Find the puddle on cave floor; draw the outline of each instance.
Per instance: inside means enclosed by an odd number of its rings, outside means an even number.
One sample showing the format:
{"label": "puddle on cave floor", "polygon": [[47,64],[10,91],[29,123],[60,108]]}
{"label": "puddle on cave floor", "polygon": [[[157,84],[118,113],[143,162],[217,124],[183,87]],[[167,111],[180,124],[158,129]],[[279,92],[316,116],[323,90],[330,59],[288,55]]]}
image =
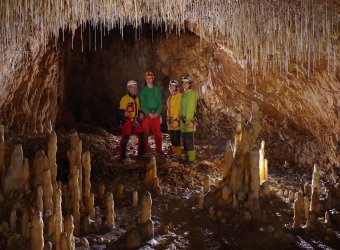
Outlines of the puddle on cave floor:
{"label": "puddle on cave floor", "polygon": [[[340,249],[340,228],[326,228],[324,224],[320,222],[320,230],[307,232],[304,228],[296,231],[291,230],[293,218],[293,204],[286,198],[278,195],[279,189],[289,188],[297,190],[303,185],[303,178],[287,178],[287,169],[269,169],[272,197],[268,200],[262,202],[261,207],[263,212],[261,221],[250,223],[242,222],[241,217],[237,212],[230,211],[230,216],[221,224],[218,219],[210,219],[208,210],[201,210],[197,208],[197,196],[203,185],[204,177],[209,174],[212,180],[222,177],[223,171],[218,165],[216,159],[222,159],[225,146],[223,141],[214,141],[198,138],[196,142],[198,155],[198,161],[193,165],[186,165],[180,160],[172,156],[156,156],[158,176],[164,193],[161,197],[153,197],[152,218],[155,228],[155,238],[147,242],[141,249],[303,249]],[[93,192],[96,192],[98,185],[104,183],[107,191],[114,192],[115,186],[119,183],[123,183],[125,190],[125,196],[123,200],[115,201],[116,227],[113,231],[94,235],[83,235],[75,238],[78,244],[81,236],[87,238],[90,243],[90,249],[123,249],[124,236],[132,222],[136,220],[141,211],[141,207],[132,208],[132,191],[137,190],[141,195],[144,176],[144,166],[146,159],[135,158],[137,138],[131,137],[128,147],[130,153],[128,161],[122,163],[118,162],[118,154],[119,136],[115,136],[103,130],[95,130],[85,133],[79,132],[79,137],[83,140],[83,150],[91,149],[92,168],[91,179]],[[58,178],[63,179],[68,175],[62,169],[67,169],[66,151],[68,147],[68,134],[59,133],[58,138],[58,166],[65,166],[58,172]],[[39,146],[46,145],[47,138],[38,138],[25,138],[24,150],[34,152]],[[170,145],[168,136],[164,134],[164,147],[166,148]],[[150,139],[151,148],[154,148],[154,140]],[[78,245],[77,249],[85,249]],[[166,227],[168,228],[168,232],[164,233]],[[306,175],[312,176],[310,171]]]}

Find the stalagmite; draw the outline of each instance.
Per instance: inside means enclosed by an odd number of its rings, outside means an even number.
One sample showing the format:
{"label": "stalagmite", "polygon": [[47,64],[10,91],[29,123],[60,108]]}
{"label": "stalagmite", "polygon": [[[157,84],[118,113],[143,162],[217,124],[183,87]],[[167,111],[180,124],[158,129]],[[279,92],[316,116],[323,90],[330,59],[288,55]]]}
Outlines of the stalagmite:
{"label": "stalagmite", "polygon": [[78,176],[79,174],[77,169],[76,168],[74,175],[73,174],[72,188],[71,190],[73,198],[72,203],[73,207],[73,211],[74,225],[75,229],[74,230],[75,234],[79,234],[80,230],[80,193],[78,183]]}
{"label": "stalagmite", "polygon": [[320,173],[319,175],[320,167],[316,164],[314,164],[314,167],[312,179],[312,190],[313,190],[315,186],[318,189],[320,189]]}
{"label": "stalagmite", "polygon": [[325,224],[329,226],[330,225],[331,225],[330,217],[330,213],[331,212],[327,211],[325,213]]}
{"label": "stalagmite", "polygon": [[42,214],[40,211],[36,211],[33,216],[32,218],[31,225],[31,249],[38,250],[43,250],[44,246],[44,242],[43,231],[44,226],[42,218]]}
{"label": "stalagmite", "polygon": [[95,220],[95,216],[96,214],[94,204],[95,206],[95,202],[94,195],[93,193],[90,194],[89,203],[89,214],[91,219],[94,220]]}
{"label": "stalagmite", "polygon": [[304,188],[304,194],[306,195],[310,195],[311,193],[311,187],[310,183],[305,183]]}
{"label": "stalagmite", "polygon": [[258,199],[259,197],[260,182],[259,171],[258,163],[259,155],[257,152],[253,151],[252,153],[251,164],[252,162],[251,169],[251,176],[250,189],[252,193],[252,198],[254,199]]}
{"label": "stalagmite", "polygon": [[36,152],[33,166],[34,170],[34,183],[33,181],[34,187],[41,185],[42,185],[43,171],[47,169],[49,169],[49,163],[44,151],[42,150],[40,150]]}
{"label": "stalagmite", "polygon": [[82,141],[80,140],[79,139],[76,145],[76,162],[78,170],[78,179],[79,197],[80,207],[82,207],[82,194],[83,180],[83,176],[82,155]]}
{"label": "stalagmite", "polygon": [[36,202],[36,208],[37,210],[42,212],[42,213],[44,212],[43,203],[43,188],[40,186],[39,185],[37,189]]}
{"label": "stalagmite", "polygon": [[46,217],[46,214],[44,220],[46,231],[45,238],[49,239],[50,240],[54,241],[55,229],[55,215],[53,214]]}
{"label": "stalagmite", "polygon": [[124,198],[124,186],[120,183],[116,186],[115,191],[115,198],[116,200],[120,200]]}
{"label": "stalagmite", "polygon": [[82,159],[84,171],[84,185],[85,203],[85,214],[87,214],[88,215],[93,207],[91,207],[90,203],[91,189],[90,174],[91,172],[90,153],[89,151],[85,151],[87,152],[83,153]]}
{"label": "stalagmite", "polygon": [[24,238],[25,236],[25,238],[29,236],[29,230],[30,232],[29,225],[29,214],[28,209],[24,209],[22,212],[22,213],[20,221],[20,233]]}
{"label": "stalagmite", "polygon": [[42,181],[43,187],[42,185],[43,191],[43,195],[44,209],[45,213],[44,216],[46,216],[46,213],[49,211],[53,213],[53,187],[51,181],[51,173],[49,169],[47,169],[43,171],[43,177]]}
{"label": "stalagmite", "polygon": [[70,250],[74,250],[75,248],[75,242],[73,234],[74,230],[73,218],[72,215],[67,215],[65,221],[65,231],[67,234],[67,244]]}
{"label": "stalagmite", "polygon": [[209,192],[211,183],[210,182],[210,177],[211,176],[207,175],[204,180],[203,192],[205,193]]}
{"label": "stalagmite", "polygon": [[310,207],[310,212],[314,213],[315,214],[319,213],[320,208],[319,203],[319,194],[318,189],[317,187],[313,187],[311,198]]}
{"label": "stalagmite", "polygon": [[309,220],[309,214],[310,202],[308,197],[306,195],[304,198],[304,216],[305,220]]}
{"label": "stalagmite", "polygon": [[303,202],[303,197],[302,193],[298,192],[297,191],[296,196],[295,194],[296,198],[294,202],[294,219],[293,228],[296,228],[294,229],[300,228],[301,224],[301,219],[304,209],[303,211],[304,206]]}
{"label": "stalagmite", "polygon": [[70,250],[69,248],[68,241],[68,237],[66,232],[62,232],[61,234],[60,245],[60,249],[63,250]]}
{"label": "stalagmite", "polygon": [[133,203],[133,207],[137,207],[138,203],[138,192],[137,191],[133,191],[133,198],[132,201],[133,199],[132,205]]}
{"label": "stalagmite", "polygon": [[162,191],[160,186],[159,184],[159,180],[157,176],[157,171],[156,160],[154,156],[152,156],[146,166],[146,172],[144,180],[144,185],[146,189],[156,194],[157,195],[161,195]]}
{"label": "stalagmite", "polygon": [[26,161],[26,165],[25,163],[23,155],[22,145],[20,144],[16,144],[18,145],[15,145],[12,153],[11,158],[10,164],[6,172],[4,179],[3,187],[3,191],[5,196],[11,193],[12,191],[17,190],[23,190],[27,189],[27,185],[29,181],[29,167]]}
{"label": "stalagmite", "polygon": [[61,234],[63,230],[63,225],[62,208],[61,204],[62,202],[62,198],[61,189],[60,185],[57,186],[55,197],[55,205],[54,203],[55,209],[54,208],[55,214],[55,238],[56,250],[60,250],[61,248]]}
{"label": "stalagmite", "polygon": [[231,193],[232,195],[232,192],[229,186],[228,187],[227,185],[223,187],[222,190],[222,198],[225,202],[229,203],[227,202],[230,201],[232,198]]}
{"label": "stalagmite", "polygon": [[261,147],[259,151],[259,169],[260,179],[260,183],[265,180],[266,180],[265,165],[265,152],[264,148],[265,146],[265,141],[262,141],[261,143]]}
{"label": "stalagmite", "polygon": [[151,219],[151,210],[152,204],[151,195],[149,192],[145,192],[143,195],[142,200],[142,212],[140,217],[138,221],[141,228],[141,231],[144,239],[152,239],[154,236],[154,227],[153,223]]}
{"label": "stalagmite", "polygon": [[295,195],[293,191],[289,191],[289,195],[288,198],[290,202],[293,202],[294,201],[294,197]]}
{"label": "stalagmite", "polygon": [[236,129],[234,135],[234,143],[233,158],[235,158],[237,154],[238,154],[240,149],[239,149],[241,145],[242,135],[242,118],[241,114],[237,114],[236,119]]}
{"label": "stalagmite", "polygon": [[266,180],[262,182],[260,186],[261,194],[262,192],[263,197],[268,197],[270,194],[270,190],[269,181]]}
{"label": "stalagmite", "polygon": [[53,188],[53,201],[55,201],[55,194],[57,186],[57,180],[56,182],[57,174],[57,165],[56,161],[57,143],[57,136],[55,132],[53,131],[50,136],[48,144],[48,149],[47,153],[49,164],[51,175],[51,181]]}
{"label": "stalagmite", "polygon": [[108,229],[113,229],[115,225],[115,221],[114,206],[113,196],[112,193],[107,193],[106,196],[106,221]]}

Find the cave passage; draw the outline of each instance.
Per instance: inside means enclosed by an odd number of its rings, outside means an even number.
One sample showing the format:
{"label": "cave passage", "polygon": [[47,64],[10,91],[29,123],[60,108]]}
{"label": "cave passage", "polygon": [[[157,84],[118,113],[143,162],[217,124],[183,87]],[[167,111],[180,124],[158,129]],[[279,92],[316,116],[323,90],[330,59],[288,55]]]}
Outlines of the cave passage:
{"label": "cave passage", "polygon": [[[176,76],[163,70],[164,64],[170,63],[169,67],[173,70],[181,67],[179,58],[177,66],[172,60],[165,61],[159,56],[158,51],[163,49],[165,54],[168,46],[169,53],[166,57],[171,57],[175,47],[181,46],[184,51],[186,43],[178,40],[197,38],[192,32],[188,31],[180,37],[172,34],[163,33],[159,30],[152,30],[149,25],[145,25],[140,29],[136,30],[131,27],[124,27],[123,36],[118,29],[111,30],[109,34],[100,37],[100,29],[87,28],[81,33],[80,28],[76,31],[73,40],[71,34],[60,35],[58,46],[61,56],[60,64],[62,69],[60,78],[64,83],[64,98],[57,120],[57,129],[71,129],[83,124],[100,126],[111,131],[116,131],[120,124],[118,111],[120,98],[127,93],[126,84],[128,80],[136,80],[139,84],[139,91],[145,84],[144,71],[151,70],[155,73],[155,84],[161,88],[163,106],[162,113],[163,120],[166,120],[166,100],[169,94],[168,83],[171,77],[176,77],[179,81],[181,76],[176,71]],[[167,42],[168,36],[177,37]],[[164,123],[162,127],[166,131]]]}

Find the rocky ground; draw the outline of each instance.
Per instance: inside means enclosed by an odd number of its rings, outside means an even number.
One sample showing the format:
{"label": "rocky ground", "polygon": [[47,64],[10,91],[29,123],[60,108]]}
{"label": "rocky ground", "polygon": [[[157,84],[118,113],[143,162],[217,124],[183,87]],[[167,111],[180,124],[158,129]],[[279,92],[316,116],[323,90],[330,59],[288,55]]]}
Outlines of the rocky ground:
{"label": "rocky ground", "polygon": [[[142,249],[285,249],[337,249],[340,245],[340,226],[327,227],[321,218],[316,229],[311,230],[303,229],[293,230],[292,225],[294,213],[293,202],[289,200],[284,191],[296,191],[303,189],[304,182],[310,182],[312,177],[312,168],[303,169],[292,166],[278,166],[269,162],[270,197],[261,200],[262,219],[255,221],[247,221],[240,212],[230,209],[220,218],[211,215],[209,209],[198,209],[198,195],[202,189],[204,178],[209,175],[213,183],[222,178],[223,171],[220,165],[222,159],[227,138],[210,139],[199,136],[196,141],[198,160],[193,164],[185,164],[183,160],[173,156],[156,156],[157,172],[163,192],[159,198],[152,194],[152,218],[155,228],[155,238],[143,244]],[[104,183],[107,191],[115,193],[115,189],[118,184],[124,184],[124,198],[115,200],[116,226],[113,231],[101,231],[95,234],[83,234],[76,237],[76,243],[77,249],[88,249],[83,246],[84,237],[88,240],[91,249],[124,249],[128,230],[134,225],[138,216],[141,212],[140,204],[137,208],[132,206],[132,192],[137,190],[141,198],[146,163],[153,152],[148,157],[140,158],[136,157],[136,150],[137,138],[131,137],[128,147],[129,154],[126,162],[118,162],[119,137],[99,128],[84,127],[79,132],[79,136],[83,143],[83,150],[90,150],[92,170],[91,175],[92,190],[97,198],[97,189],[99,184]],[[68,174],[68,161],[65,153],[69,147],[69,133],[59,131],[58,136],[58,151],[57,155],[58,171],[58,179],[66,183]],[[48,136],[23,137],[19,139],[8,133],[7,137],[10,143],[22,142],[25,156],[33,159],[34,152],[41,148],[46,150],[48,140]],[[169,147],[169,138],[164,134],[164,150]],[[0,232],[2,245],[4,247],[6,235]],[[103,216],[103,209],[98,205],[97,214]],[[326,178],[320,178],[324,189]],[[154,148],[153,139],[150,148]]]}

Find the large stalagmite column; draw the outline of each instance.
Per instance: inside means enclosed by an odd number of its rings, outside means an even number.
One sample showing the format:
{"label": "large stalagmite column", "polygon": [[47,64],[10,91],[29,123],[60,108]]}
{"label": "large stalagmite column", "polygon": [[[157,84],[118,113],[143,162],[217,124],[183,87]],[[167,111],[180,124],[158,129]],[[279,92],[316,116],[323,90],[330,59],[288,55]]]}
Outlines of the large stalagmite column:
{"label": "large stalagmite column", "polygon": [[154,236],[154,227],[153,223],[151,219],[151,214],[152,202],[151,195],[149,192],[145,192],[143,195],[142,200],[142,212],[138,222],[141,228],[142,234],[145,239],[152,239]]}
{"label": "large stalagmite column", "polygon": [[43,203],[43,188],[40,186],[39,185],[37,189],[36,202],[36,208],[37,210],[42,212],[42,213],[44,212]]}
{"label": "large stalagmite column", "polygon": [[250,180],[250,192],[248,198],[250,207],[252,211],[256,213],[259,212],[259,196],[260,184],[259,165],[259,152],[255,151],[252,151],[251,159],[251,163]]}
{"label": "large stalagmite column", "polygon": [[301,224],[301,218],[304,211],[304,203],[303,196],[301,192],[297,192],[295,195],[296,198],[294,202],[294,219],[293,228],[295,229],[300,228]]}
{"label": "large stalagmite column", "polygon": [[31,223],[31,249],[38,250],[43,250],[44,246],[44,242],[43,231],[44,226],[42,218],[42,214],[40,211],[36,211],[33,216]]}
{"label": "large stalagmite column", "polygon": [[43,177],[42,181],[43,187],[43,195],[44,207],[44,211],[45,211],[44,215],[45,217],[49,210],[52,214],[53,212],[53,187],[51,181],[51,173],[49,169],[47,169],[43,171]]}
{"label": "large stalagmite column", "polygon": [[83,163],[82,163],[84,170],[84,185],[85,203],[85,214],[88,215],[89,215],[91,209],[92,209],[90,204],[91,194],[91,184],[90,180],[91,168],[91,162],[90,153],[91,152],[87,151],[83,153],[82,160]]}
{"label": "large stalagmite column", "polygon": [[34,162],[33,169],[34,167],[34,187],[36,187],[40,185],[42,185],[43,171],[47,169],[49,169],[49,164],[48,159],[43,150],[40,150],[36,152]]}
{"label": "large stalagmite column", "polygon": [[265,145],[265,141],[262,141],[261,143],[261,147],[259,151],[259,169],[260,179],[260,183],[265,180],[266,180],[265,175],[266,175],[265,172],[265,149],[264,151]]}
{"label": "large stalagmite column", "polygon": [[319,211],[319,192],[317,187],[313,187],[311,198],[310,205],[310,212],[315,213],[313,214],[317,214]]}
{"label": "large stalagmite column", "polygon": [[75,169],[75,172],[72,178],[73,179],[72,182],[71,190],[73,199],[72,198],[73,209],[73,213],[74,223],[75,231],[74,229],[75,234],[79,234],[80,232],[80,193],[78,183],[79,178],[78,176],[79,174],[78,169]]}
{"label": "large stalagmite column", "polygon": [[65,231],[67,234],[67,238],[68,244],[67,244],[70,250],[74,250],[75,248],[75,242],[73,234],[74,230],[73,218],[72,215],[68,215],[65,220]]}
{"label": "large stalagmite column", "polygon": [[115,218],[114,210],[114,206],[113,197],[112,193],[107,193],[106,196],[106,220],[108,229],[110,229],[114,228],[115,224],[115,223],[114,216]]}
{"label": "large stalagmite column", "polygon": [[78,175],[78,179],[79,195],[80,193],[79,198],[80,205],[81,207],[83,206],[82,199],[83,175],[82,158],[82,140],[79,140],[76,146],[76,162],[78,169],[79,173]]}
{"label": "large stalagmite column", "polygon": [[162,190],[159,184],[159,180],[157,176],[157,171],[156,160],[154,156],[153,155],[150,159],[150,160],[146,166],[146,172],[144,180],[144,185],[146,189],[153,192],[157,195],[161,195]]}
{"label": "large stalagmite column", "polygon": [[240,150],[241,143],[242,137],[242,117],[240,113],[236,115],[236,129],[234,135],[234,147],[233,158],[235,158],[239,152]]}
{"label": "large stalagmite column", "polygon": [[319,175],[320,167],[316,164],[314,164],[314,167],[312,179],[312,190],[313,190],[315,186],[319,191],[320,187],[320,173]]}
{"label": "large stalagmite column", "polygon": [[48,149],[47,153],[49,164],[51,175],[51,181],[53,188],[53,201],[55,201],[55,194],[57,186],[57,180],[56,182],[57,174],[57,165],[56,161],[57,145],[57,136],[55,132],[53,131],[50,136],[50,138],[48,144]]}
{"label": "large stalagmite column", "polygon": [[55,223],[55,238],[56,250],[60,250],[61,248],[61,234],[63,230],[63,226],[62,207],[61,205],[62,201],[62,195],[61,188],[58,184],[57,190],[56,188],[55,203],[55,216],[56,214]]}
{"label": "large stalagmite column", "polygon": [[29,170],[29,165],[23,163],[25,163],[23,155],[22,145],[20,144],[16,144],[18,145],[15,145],[12,153],[11,158],[10,164],[6,172],[4,179],[3,187],[4,195],[8,195],[9,194],[14,190],[24,190],[27,188]]}

